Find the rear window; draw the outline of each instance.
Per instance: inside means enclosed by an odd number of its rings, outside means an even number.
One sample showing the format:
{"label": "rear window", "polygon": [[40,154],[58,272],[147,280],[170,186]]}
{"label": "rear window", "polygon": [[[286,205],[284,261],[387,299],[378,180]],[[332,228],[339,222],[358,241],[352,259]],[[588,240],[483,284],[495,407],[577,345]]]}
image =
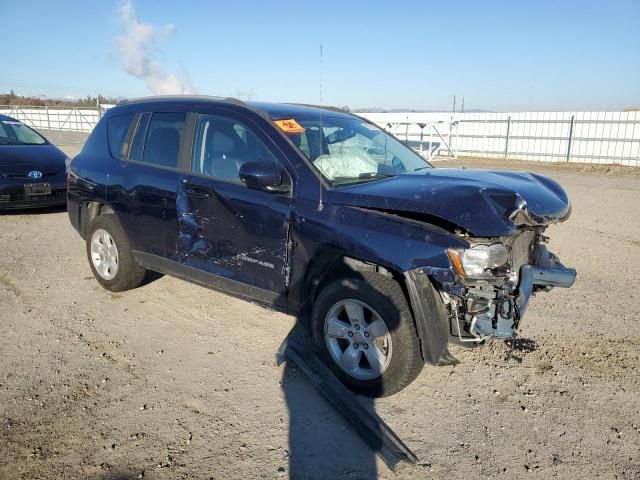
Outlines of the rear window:
{"label": "rear window", "polygon": [[120,158],[124,156],[124,145],[127,138],[129,127],[133,119],[134,115],[133,113],[130,114],[116,115],[109,118],[108,123],[108,137],[110,153],[115,158]]}

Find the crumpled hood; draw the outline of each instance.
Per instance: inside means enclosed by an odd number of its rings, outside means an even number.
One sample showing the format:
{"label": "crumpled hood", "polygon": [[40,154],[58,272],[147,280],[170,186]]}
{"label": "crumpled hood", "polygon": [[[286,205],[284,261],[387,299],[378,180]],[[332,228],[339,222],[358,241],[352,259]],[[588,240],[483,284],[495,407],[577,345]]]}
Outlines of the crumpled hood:
{"label": "crumpled hood", "polygon": [[474,236],[481,237],[498,237],[512,234],[519,225],[543,225],[565,220],[570,215],[571,207],[567,194],[559,184],[550,178],[533,173],[477,170],[458,168],[433,168],[380,180],[334,189],[329,192],[329,198],[332,203],[371,209],[402,215],[409,214],[413,219],[421,215],[443,220],[445,224],[461,227]]}
{"label": "crumpled hood", "polygon": [[0,175],[8,173],[13,174],[26,173],[32,170],[39,170],[45,173],[52,173],[65,170],[65,161],[66,155],[59,149],[55,146],[50,144],[45,144],[41,145],[0,145]]}

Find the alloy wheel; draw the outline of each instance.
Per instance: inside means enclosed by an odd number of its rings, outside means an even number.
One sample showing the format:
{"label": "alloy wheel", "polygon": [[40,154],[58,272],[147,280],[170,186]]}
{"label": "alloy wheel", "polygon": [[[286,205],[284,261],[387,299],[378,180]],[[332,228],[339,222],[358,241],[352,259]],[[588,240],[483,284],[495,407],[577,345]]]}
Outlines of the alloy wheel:
{"label": "alloy wheel", "polygon": [[345,299],[335,304],[329,311],[325,319],[324,329],[326,345],[333,359],[340,368],[350,376],[359,380],[372,380],[382,375],[390,363],[392,352],[391,338],[387,325],[379,314],[369,305],[361,301],[353,299]]}
{"label": "alloy wheel", "polygon": [[116,276],[118,269],[118,251],[115,242],[109,232],[103,229],[97,229],[93,234],[91,240],[91,258],[95,269],[100,276],[105,280],[111,280]]}

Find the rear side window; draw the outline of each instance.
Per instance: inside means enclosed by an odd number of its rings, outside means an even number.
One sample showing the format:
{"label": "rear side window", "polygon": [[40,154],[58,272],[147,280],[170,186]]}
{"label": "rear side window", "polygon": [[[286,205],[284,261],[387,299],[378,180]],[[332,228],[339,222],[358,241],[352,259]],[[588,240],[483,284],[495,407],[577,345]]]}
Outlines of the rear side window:
{"label": "rear side window", "polygon": [[160,113],[153,113],[146,129],[146,138],[142,155],[142,162],[166,167],[177,168],[178,162],[181,139],[187,115],[185,112],[164,112]]}
{"label": "rear side window", "polygon": [[124,151],[129,127],[133,119],[134,115],[133,113],[130,114],[116,115],[109,118],[108,123],[108,140],[111,156],[115,158],[120,158],[124,156],[126,152]]}

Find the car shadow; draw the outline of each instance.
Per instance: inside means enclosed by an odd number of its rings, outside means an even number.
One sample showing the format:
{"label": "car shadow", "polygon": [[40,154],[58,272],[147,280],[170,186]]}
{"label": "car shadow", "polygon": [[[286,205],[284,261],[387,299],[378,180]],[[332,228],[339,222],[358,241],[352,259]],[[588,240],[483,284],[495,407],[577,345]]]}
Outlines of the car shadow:
{"label": "car shadow", "polygon": [[[282,379],[282,387],[289,414],[289,423],[288,478],[293,479],[367,479],[376,478],[377,474],[375,453],[346,421],[314,387],[293,363],[286,361]],[[374,410],[375,403],[373,399],[358,396],[357,399],[363,409]]]}
{"label": "car shadow", "polygon": [[[288,476],[292,479],[369,479],[377,477],[376,454],[384,447],[377,436],[371,434],[364,438],[349,422],[320,392],[294,362],[287,360],[285,364],[281,384],[289,414],[289,448],[288,455],[289,469]],[[315,355],[310,336],[310,308],[296,318],[296,322],[289,335],[294,337],[303,344],[308,356]],[[375,399],[353,394],[351,398],[359,407],[370,413],[375,413]],[[386,319],[390,333],[398,328],[398,318]],[[379,393],[385,390],[381,382],[377,387]],[[379,423],[372,428],[381,431],[383,427]],[[381,296],[391,302],[390,298],[380,292]],[[362,278],[357,272],[353,277]]]}
{"label": "car shadow", "polygon": [[9,216],[17,216],[26,215],[30,216],[41,215],[53,214],[67,212],[67,208],[66,205],[57,205],[55,206],[40,207],[36,207],[17,209],[9,209],[3,210],[0,206],[0,215]]}
{"label": "car shadow", "polygon": [[138,288],[146,286],[158,280],[164,276],[163,274],[155,271],[149,270],[147,270],[141,283]]}

